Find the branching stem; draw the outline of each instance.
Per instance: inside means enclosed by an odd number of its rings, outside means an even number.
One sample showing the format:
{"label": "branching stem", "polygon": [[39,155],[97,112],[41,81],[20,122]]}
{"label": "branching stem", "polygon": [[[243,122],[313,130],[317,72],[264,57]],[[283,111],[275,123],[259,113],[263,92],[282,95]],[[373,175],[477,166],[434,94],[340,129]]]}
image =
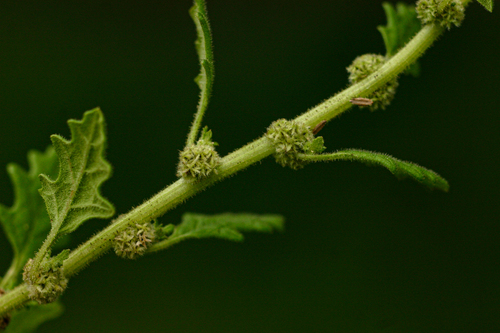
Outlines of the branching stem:
{"label": "branching stem", "polygon": [[[141,205],[126,214],[120,216],[110,225],[72,252],[63,265],[65,273],[68,277],[73,275],[112,248],[112,240],[118,232],[133,223],[143,223],[148,222],[162,215],[187,199],[211,185],[241,170],[270,155],[274,152],[274,146],[268,139],[262,137],[246,145],[223,158],[218,174],[196,183],[188,182],[182,179],[178,180]],[[434,24],[424,26],[416,36],[381,68],[365,79],[341,92],[296,118],[308,126],[314,126],[323,120],[330,120],[348,109],[353,105],[349,101],[356,97],[368,95],[401,73],[427,50],[443,31],[443,28]],[[20,306],[28,300],[28,294],[24,283],[0,298],[0,315]]]}

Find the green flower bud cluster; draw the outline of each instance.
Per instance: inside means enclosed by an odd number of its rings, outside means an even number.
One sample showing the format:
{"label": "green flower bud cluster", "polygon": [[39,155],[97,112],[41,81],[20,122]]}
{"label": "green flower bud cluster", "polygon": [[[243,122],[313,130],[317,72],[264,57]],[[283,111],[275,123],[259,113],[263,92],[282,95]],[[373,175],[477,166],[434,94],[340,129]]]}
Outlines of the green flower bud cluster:
{"label": "green flower bud cluster", "polygon": [[[346,69],[350,73],[349,78],[350,83],[353,84],[358,83],[382,67],[388,59],[382,55],[370,54],[366,54],[356,58],[351,65]],[[365,96],[373,100],[373,105],[367,106],[372,111],[379,109],[384,109],[391,103],[394,98],[398,84],[397,78],[394,78],[368,96]]]}
{"label": "green flower bud cluster", "polygon": [[268,139],[272,141],[275,147],[274,157],[279,164],[283,166],[288,166],[295,170],[302,168],[305,164],[304,161],[298,158],[296,154],[308,153],[307,148],[310,143],[314,140],[314,136],[310,128],[301,123],[294,120],[289,121],[285,119],[279,119],[271,124],[265,135]]}
{"label": "green flower bud cluster", "polygon": [[146,250],[154,243],[157,238],[154,224],[148,222],[143,224],[135,224],[118,233],[113,240],[113,245],[115,253],[120,257],[127,259],[135,259],[145,254]]}
{"label": "green flower bud cluster", "polygon": [[221,159],[216,150],[215,149],[216,144],[211,139],[212,133],[205,128],[204,127],[200,140],[195,144],[190,145],[180,152],[179,163],[177,169],[177,176],[182,177],[185,179],[194,181],[206,178],[213,174],[217,174],[217,168],[221,163]]}
{"label": "green flower bud cluster", "polygon": [[460,26],[465,16],[465,8],[460,0],[453,0],[448,2],[444,7],[439,5],[445,0],[419,0],[416,5],[416,10],[418,14],[418,17],[424,25],[434,23],[438,24],[449,29],[454,25],[456,26]]}
{"label": "green flower bud cluster", "polygon": [[37,301],[40,304],[52,303],[63,293],[67,286],[68,280],[65,276],[62,265],[63,261],[69,256],[69,250],[65,250],[59,255],[53,258],[50,258],[50,251],[44,258],[36,271],[34,271],[33,263],[35,262],[30,258],[24,268],[23,279],[27,286],[30,299]]}

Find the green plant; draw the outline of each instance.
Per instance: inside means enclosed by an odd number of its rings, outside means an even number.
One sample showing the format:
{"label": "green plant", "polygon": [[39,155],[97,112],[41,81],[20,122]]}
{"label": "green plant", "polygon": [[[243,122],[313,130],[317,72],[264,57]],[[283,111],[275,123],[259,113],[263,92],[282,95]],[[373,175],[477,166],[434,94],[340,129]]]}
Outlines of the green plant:
{"label": "green plant", "polygon": [[[364,79],[352,80],[353,86],[294,120],[277,122],[270,127],[266,136],[219,160],[209,131],[204,131],[197,142],[201,120],[208,104],[214,74],[209,27],[203,3],[198,2],[191,12],[197,25],[199,37],[197,45],[202,71],[197,81],[202,91],[199,108],[186,145],[186,149],[198,147],[181,153],[185,167],[179,166],[179,176],[184,177],[128,214],[119,216],[109,227],[70,254],[64,251],[53,257],[49,255],[57,239],[72,232],[89,218],[110,218],[114,212],[110,203],[98,193],[99,185],[110,176],[110,166],[102,157],[105,144],[103,115],[98,108],[87,112],[82,121],[69,121],[73,139],[69,142],[58,136],[52,138],[61,166],[56,182],[42,176],[40,186],[38,182],[38,174],[46,174],[54,178],[57,159],[53,150],[49,149],[44,153],[33,152],[29,155],[30,167],[29,174],[15,166],[9,166],[9,172],[16,186],[16,202],[11,209],[2,207],[0,214],[4,228],[14,247],[15,255],[11,268],[2,281],[2,287],[10,292],[0,298],[0,308],[3,314],[27,302],[28,298],[44,303],[53,301],[64,288],[66,279],[107,251],[118,241],[130,238],[132,248],[139,248],[131,257],[164,249],[181,240],[189,238],[217,237],[235,240],[241,240],[240,230],[269,231],[282,228],[282,218],[277,216],[233,215],[204,216],[186,215],[178,227],[149,225],[153,220],[194,194],[217,181],[234,173],[273,153],[279,163],[297,169],[312,161],[346,159],[384,165],[397,176],[410,176],[432,188],[448,190],[448,183],[435,173],[407,162],[401,162],[388,156],[359,150],[341,151],[331,154],[319,154],[324,150],[322,137],[314,137],[313,127],[340,114],[352,105],[351,100],[357,97],[372,97],[393,82],[398,74],[406,70],[441,33],[448,24],[431,22],[398,53],[394,52],[406,43],[413,33],[403,37],[393,31],[407,30],[412,32],[416,21],[406,17],[415,13],[400,5],[398,12],[386,4],[389,20],[388,27],[382,29],[387,48],[386,63],[376,62],[382,67],[358,66],[369,69]],[[47,311],[47,317],[52,317],[60,309],[52,305],[33,308],[38,310],[28,312]],[[22,268],[41,245],[40,249],[25,271],[25,284],[19,285]],[[13,312],[11,330],[21,321],[20,316],[26,316],[26,311]],[[41,186],[45,205],[36,191]],[[49,283],[38,281],[41,277],[55,280]],[[36,319],[21,319],[25,323],[33,323]],[[140,237],[151,232],[155,237]],[[43,213],[47,205],[48,215]],[[48,232],[48,238],[40,245]]]}

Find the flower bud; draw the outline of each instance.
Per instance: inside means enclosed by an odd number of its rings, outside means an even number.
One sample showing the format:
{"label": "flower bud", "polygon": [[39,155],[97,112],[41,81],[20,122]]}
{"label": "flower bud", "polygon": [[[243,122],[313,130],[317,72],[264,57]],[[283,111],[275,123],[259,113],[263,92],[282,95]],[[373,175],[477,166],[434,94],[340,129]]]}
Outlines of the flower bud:
{"label": "flower bud", "polygon": [[275,147],[274,157],[279,164],[283,166],[288,166],[296,170],[301,168],[304,166],[304,162],[297,158],[297,154],[305,153],[305,145],[309,142],[313,141],[314,136],[310,128],[299,122],[293,120],[289,121],[285,119],[279,119],[271,124],[265,135],[268,139],[272,141]]}
{"label": "flower bud", "polygon": [[155,242],[156,238],[155,226],[151,223],[145,223],[143,224],[135,224],[128,227],[116,235],[113,241],[113,246],[116,254],[120,257],[127,259],[134,259],[145,254],[146,250]]}
{"label": "flower bud", "polygon": [[27,286],[30,299],[37,301],[40,304],[52,303],[63,293],[67,286],[68,280],[65,276],[62,263],[69,256],[69,250],[65,250],[55,257],[51,258],[49,252],[35,271],[33,265],[34,261],[30,258],[24,268],[23,279]]}
{"label": "flower bud", "polygon": [[416,10],[418,14],[418,17],[424,25],[435,23],[447,28],[450,29],[453,25],[460,26],[465,16],[465,8],[461,1],[457,0],[453,0],[443,6],[445,7],[440,6],[443,0],[419,0],[416,5]]}
{"label": "flower bud", "polygon": [[[356,58],[353,62],[346,70],[350,73],[349,80],[351,84],[355,84],[361,81],[382,67],[385,63],[387,59],[383,55],[370,54],[366,54]],[[398,85],[397,78],[394,78],[368,96],[363,96],[370,98],[373,102],[371,105],[367,106],[372,112],[378,109],[384,109],[393,101]]]}

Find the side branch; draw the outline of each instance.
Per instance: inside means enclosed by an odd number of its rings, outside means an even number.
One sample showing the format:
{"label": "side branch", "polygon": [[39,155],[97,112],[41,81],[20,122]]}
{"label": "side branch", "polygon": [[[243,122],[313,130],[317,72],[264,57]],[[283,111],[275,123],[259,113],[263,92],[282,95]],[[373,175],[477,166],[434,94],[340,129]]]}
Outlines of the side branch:
{"label": "side branch", "polygon": [[[144,203],[128,213],[121,216],[114,222],[71,253],[68,259],[64,261],[63,268],[68,277],[73,275],[112,248],[112,240],[117,233],[133,223],[146,223],[162,215],[187,199],[211,185],[237,172],[274,153],[275,149],[271,141],[263,136],[255,141],[246,145],[223,158],[218,174],[196,183],[190,183],[181,178]],[[295,119],[309,126],[314,126],[324,120],[330,120],[348,109],[352,106],[350,100],[356,97],[368,95],[402,72],[429,48],[442,32],[443,28],[433,24],[423,27],[419,33],[403,48],[382,67],[364,80],[352,86],[322,103]],[[27,301],[26,285],[22,284],[0,298],[0,315],[20,306]]]}

